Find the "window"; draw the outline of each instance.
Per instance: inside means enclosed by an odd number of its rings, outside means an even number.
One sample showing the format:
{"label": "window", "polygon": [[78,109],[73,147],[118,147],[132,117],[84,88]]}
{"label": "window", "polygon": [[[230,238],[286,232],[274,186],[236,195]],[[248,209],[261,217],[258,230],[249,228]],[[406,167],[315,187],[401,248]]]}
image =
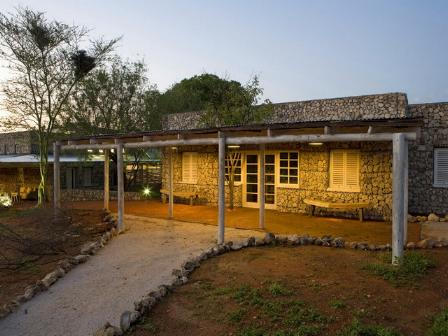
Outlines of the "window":
{"label": "window", "polygon": [[226,181],[230,180],[229,179],[231,169],[233,166],[234,172],[234,182],[236,183],[240,183],[241,181],[241,167],[242,157],[241,153],[236,152],[232,152],[228,154],[227,154],[226,158],[225,163]]}
{"label": "window", "polygon": [[198,154],[195,152],[183,152],[182,155],[182,182],[185,183],[189,183],[193,184],[197,183],[197,160]]}
{"label": "window", "polygon": [[439,187],[448,187],[448,148],[439,148],[434,150],[434,186]]}
{"label": "window", "polygon": [[360,154],[358,150],[332,150],[330,156],[330,186],[329,190],[336,191],[348,191],[359,192],[360,190],[359,184]]}
{"label": "window", "polygon": [[299,160],[299,156],[298,152],[280,152],[279,162],[280,164],[279,179],[280,185],[298,185],[299,177],[298,179]]}
{"label": "window", "polygon": [[92,178],[93,168],[91,167],[84,167],[82,168],[83,178],[83,186],[92,186]]}

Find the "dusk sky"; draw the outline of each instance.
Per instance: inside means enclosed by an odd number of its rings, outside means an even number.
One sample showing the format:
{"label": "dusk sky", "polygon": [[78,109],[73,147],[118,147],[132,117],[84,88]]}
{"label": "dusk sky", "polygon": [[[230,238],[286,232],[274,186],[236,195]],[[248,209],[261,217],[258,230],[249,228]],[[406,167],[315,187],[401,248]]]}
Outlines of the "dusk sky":
{"label": "dusk sky", "polygon": [[[117,50],[119,54],[130,59],[144,58],[149,68],[149,79],[161,90],[186,77],[205,72],[209,72],[245,82],[254,74],[259,75],[266,97],[276,102],[335,97],[398,91],[407,93],[410,102],[425,102],[448,101],[448,1],[393,1],[389,0],[355,1],[257,1],[253,0],[193,1],[144,1],[80,0],[76,1],[22,0],[1,0],[0,7],[1,12],[11,11],[19,5],[46,12],[51,18],[92,28],[91,36],[123,37]],[[5,71],[0,75],[5,79]]]}

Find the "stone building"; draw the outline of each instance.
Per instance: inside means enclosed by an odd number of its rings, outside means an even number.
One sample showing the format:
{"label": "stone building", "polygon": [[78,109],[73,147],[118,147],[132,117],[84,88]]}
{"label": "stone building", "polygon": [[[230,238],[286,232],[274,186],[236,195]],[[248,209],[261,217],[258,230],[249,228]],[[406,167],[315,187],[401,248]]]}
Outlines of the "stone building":
{"label": "stone building", "polygon": [[[40,182],[39,159],[39,147],[37,143],[37,135],[31,131],[22,131],[24,132],[0,133],[0,193],[19,193],[23,199],[36,199],[38,186]],[[60,159],[62,164],[61,171],[61,186],[63,190],[63,196],[65,200],[76,200],[99,199],[103,197],[102,190],[103,182],[103,156],[100,151],[93,151],[83,156],[66,153]],[[158,155],[154,155],[154,161],[146,158],[139,163],[139,168],[135,173],[136,186],[149,185],[160,183],[160,167]],[[53,159],[52,150],[49,154],[48,185],[48,195],[51,199],[52,180],[53,171],[52,167]],[[130,177],[136,169],[131,161],[126,166],[126,174]],[[112,173],[110,183],[112,190],[116,187],[116,174]],[[111,171],[116,168],[112,164]]]}
{"label": "stone building", "polygon": [[[387,127],[394,125],[401,126],[411,125],[417,132],[417,140],[409,142],[409,192],[408,201],[410,213],[419,214],[437,213],[448,214],[448,103],[409,104],[405,93],[382,94],[275,104],[273,112],[262,126],[268,132],[283,129],[287,131],[292,124],[296,125],[290,134],[299,134],[307,129],[321,129],[323,134],[336,134],[353,132],[380,133]],[[265,184],[265,207],[283,212],[306,212],[306,205],[303,200],[309,198],[327,201],[351,203],[365,202],[369,204],[365,211],[365,217],[373,219],[390,219],[392,212],[392,147],[390,141],[378,142],[350,142],[267,144],[265,151]],[[162,159],[163,176],[162,181],[163,188],[168,188],[168,152],[173,152],[174,191],[185,191],[195,193],[200,203],[216,205],[218,201],[218,155],[216,146],[181,146],[171,150],[165,149]],[[234,200],[236,206],[258,207],[260,203],[260,151],[257,145],[228,146],[227,152],[238,152],[242,155],[236,166]],[[167,132],[204,129],[200,111],[168,115],[164,121],[164,128]],[[322,214],[334,214],[334,210],[322,208],[316,210]],[[351,217],[356,215],[354,211],[337,212],[341,215]],[[246,136],[251,136],[250,130],[245,130]],[[227,202],[229,190],[226,186]]]}

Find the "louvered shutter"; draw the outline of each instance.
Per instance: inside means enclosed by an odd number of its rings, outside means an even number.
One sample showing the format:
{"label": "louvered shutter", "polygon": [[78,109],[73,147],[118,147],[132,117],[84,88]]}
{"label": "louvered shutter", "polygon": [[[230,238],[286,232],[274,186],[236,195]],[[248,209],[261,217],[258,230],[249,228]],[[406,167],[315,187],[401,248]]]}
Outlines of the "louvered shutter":
{"label": "louvered shutter", "polygon": [[332,151],[331,154],[331,169],[330,178],[331,176],[330,186],[333,188],[342,188],[344,185],[344,152],[342,151]]}
{"label": "louvered shutter", "polygon": [[359,189],[359,151],[345,151],[345,187],[349,190],[354,190]]}
{"label": "louvered shutter", "polygon": [[182,181],[185,183],[196,183],[197,181],[197,153],[193,152],[183,152],[182,155]]}
{"label": "louvered shutter", "polygon": [[330,157],[330,188],[339,191],[359,191],[360,159],[359,151],[353,150],[332,150]]}
{"label": "louvered shutter", "polygon": [[448,149],[443,148],[439,148],[434,150],[434,185],[438,187],[448,187]]}

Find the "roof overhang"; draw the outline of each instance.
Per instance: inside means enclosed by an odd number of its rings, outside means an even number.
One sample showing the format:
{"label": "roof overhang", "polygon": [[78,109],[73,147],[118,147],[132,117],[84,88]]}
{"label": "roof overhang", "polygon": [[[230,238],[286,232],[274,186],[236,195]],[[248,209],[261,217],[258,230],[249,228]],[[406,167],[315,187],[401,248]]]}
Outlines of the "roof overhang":
{"label": "roof overhang", "polygon": [[276,124],[263,124],[243,126],[232,126],[184,130],[172,130],[122,134],[73,137],[59,141],[63,149],[71,149],[76,150],[97,148],[98,149],[110,149],[115,148],[117,143],[123,143],[123,147],[128,148],[176,146],[189,145],[218,145],[218,137],[225,136],[227,144],[241,145],[246,144],[259,144],[301,142],[337,142],[360,141],[391,141],[394,133],[405,133],[407,140],[416,140],[418,132],[423,123],[422,119],[407,119],[366,120],[301,122]]}

